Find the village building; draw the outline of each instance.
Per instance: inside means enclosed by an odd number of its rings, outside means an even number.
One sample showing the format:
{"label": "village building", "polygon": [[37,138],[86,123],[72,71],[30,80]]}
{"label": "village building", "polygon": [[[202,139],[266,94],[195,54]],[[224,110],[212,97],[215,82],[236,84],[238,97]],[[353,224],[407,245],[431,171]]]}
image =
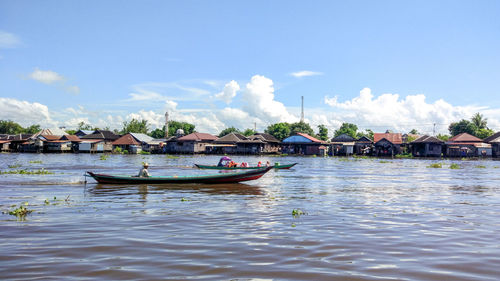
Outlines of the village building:
{"label": "village building", "polygon": [[485,143],[480,139],[467,133],[462,133],[449,139],[446,143],[446,151],[445,156],[450,157],[483,157],[492,156],[492,148],[491,144]]}
{"label": "village building", "polygon": [[142,147],[141,143],[131,134],[129,133],[122,136],[116,140],[112,143],[113,149],[113,151],[117,151],[118,149],[125,153],[134,154],[140,153],[142,151]]}
{"label": "village building", "polygon": [[206,144],[205,149],[205,153],[214,154],[234,154],[238,153],[238,143],[242,141],[247,141],[248,138],[241,134],[232,132],[214,140],[211,144]]}
{"label": "village building", "polygon": [[421,137],[411,142],[410,141],[411,152],[414,157],[441,157],[443,151],[444,141],[432,136],[425,135]]}
{"label": "village building", "polygon": [[281,149],[281,142],[276,138],[273,135],[265,133],[256,133],[252,135],[247,138],[252,141],[260,140],[263,143],[258,145],[261,147],[259,147],[260,153],[268,154],[272,154],[279,153]]}
{"label": "village building", "polygon": [[370,155],[373,150],[373,141],[369,138],[365,136],[363,136],[361,137],[355,141],[354,150],[354,154],[359,155]]}
{"label": "village building", "polygon": [[492,156],[495,157],[500,157],[500,132],[497,132],[491,136],[484,139],[483,138],[483,142],[491,145],[492,149]]}
{"label": "village building", "polygon": [[403,142],[401,133],[374,133],[374,148],[373,155],[378,156],[393,156],[401,153],[401,146]]}
{"label": "village building", "polygon": [[78,136],[79,138],[84,136],[92,134],[95,131],[87,130],[78,130],[74,135]]}
{"label": "village building", "polygon": [[83,141],[79,145],[79,152],[111,152],[113,148],[112,143],[120,137],[120,136],[110,131],[106,130],[96,130],[92,133],[79,138]]}
{"label": "village building", "polygon": [[326,155],[328,149],[327,148],[324,142],[304,133],[296,133],[295,135],[285,138],[282,142],[282,152],[286,154],[291,154],[314,155]]}
{"label": "village building", "polygon": [[349,135],[345,133],[331,139],[330,144],[330,152],[332,156],[345,155],[345,156],[352,155],[354,152],[354,148],[356,139]]}
{"label": "village building", "polygon": [[0,139],[0,152],[9,152],[11,151],[10,147],[11,141],[6,139]]}
{"label": "village building", "polygon": [[34,149],[34,147],[30,145],[30,139],[32,135],[33,134],[18,134],[14,135],[8,136],[11,143],[10,147],[11,151],[24,152],[35,152],[37,151],[32,149]]}
{"label": "village building", "polygon": [[212,144],[217,138],[216,136],[206,133],[199,133],[195,132],[184,136],[178,137],[173,138],[167,142],[167,153],[187,153],[191,154],[200,153],[205,153],[206,149],[206,145]]}

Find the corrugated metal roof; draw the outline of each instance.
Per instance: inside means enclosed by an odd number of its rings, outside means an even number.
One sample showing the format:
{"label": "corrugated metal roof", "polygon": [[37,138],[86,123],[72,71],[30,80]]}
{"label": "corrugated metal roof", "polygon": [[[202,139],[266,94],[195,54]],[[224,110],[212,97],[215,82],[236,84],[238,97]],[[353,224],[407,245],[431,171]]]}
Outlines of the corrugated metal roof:
{"label": "corrugated metal roof", "polygon": [[243,135],[232,132],[224,136],[219,138],[214,141],[216,143],[235,143],[243,140],[247,140],[249,138],[247,138]]}
{"label": "corrugated metal roof", "polygon": [[308,142],[317,143],[323,143],[322,141],[315,138],[307,134],[303,133],[295,133],[297,134],[284,139],[283,142],[284,143],[310,143]]}
{"label": "corrugated metal roof", "polygon": [[432,136],[425,135],[417,139],[410,143],[435,143],[444,144],[444,141],[441,140],[437,138]]}
{"label": "corrugated metal roof", "polygon": [[140,145],[140,142],[139,142],[129,133],[112,142],[112,145]]}
{"label": "corrugated metal roof", "polygon": [[401,144],[403,143],[402,138],[402,134],[400,133],[374,133],[374,142],[376,143],[383,139],[385,139],[390,142],[394,144]]}
{"label": "corrugated metal roof", "polygon": [[213,135],[206,133],[198,133],[196,132],[179,138],[176,140],[181,142],[184,141],[213,141],[217,139],[217,137]]}
{"label": "corrugated metal roof", "polygon": [[113,133],[113,132],[105,130],[95,130],[92,134],[86,135],[81,137],[81,139],[97,139],[112,140],[112,141],[116,140],[121,137],[120,136]]}
{"label": "corrugated metal roof", "polygon": [[462,142],[482,142],[482,140],[478,138],[467,133],[462,133],[460,134],[455,136],[449,139],[448,142],[455,142],[453,143]]}
{"label": "corrugated metal roof", "polygon": [[130,133],[135,139],[141,142],[143,142],[147,143],[153,140],[153,138],[152,137],[145,134],[139,133]]}
{"label": "corrugated metal roof", "polygon": [[331,142],[351,142],[356,141],[354,140],[356,139],[349,135],[345,133],[331,139]]}
{"label": "corrugated metal roof", "polygon": [[484,139],[482,140],[486,143],[487,143],[500,139],[500,132],[498,132],[496,133],[491,136]]}
{"label": "corrugated metal roof", "polygon": [[65,135],[60,139],[65,139],[69,140],[73,142],[80,142],[81,140],[78,136],[74,135]]}

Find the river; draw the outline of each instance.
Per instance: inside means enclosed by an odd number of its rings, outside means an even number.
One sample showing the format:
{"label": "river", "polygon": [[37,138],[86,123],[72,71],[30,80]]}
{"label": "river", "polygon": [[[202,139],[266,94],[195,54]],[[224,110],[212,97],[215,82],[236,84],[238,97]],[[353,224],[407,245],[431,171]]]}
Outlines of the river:
{"label": "river", "polygon": [[[83,178],[84,171],[121,174],[137,174],[143,162],[150,162],[149,172],[154,175],[180,175],[217,173],[213,171],[193,169],[193,163],[217,164],[219,156],[114,155],[66,154],[4,154],[0,155],[0,171],[45,169],[51,173],[42,175],[14,174],[0,174],[0,275],[2,280],[118,280],[177,280],[181,279],[202,280],[498,280],[500,273],[500,162],[492,160],[443,160],[352,158],[234,156],[235,161],[299,163],[290,170],[271,171],[260,179],[241,184],[207,185],[100,185],[90,178]],[[23,217],[9,216],[9,212],[21,204],[33,212]],[[431,168],[436,163],[442,164],[442,168]],[[452,164],[457,164],[459,169],[449,169]]]}

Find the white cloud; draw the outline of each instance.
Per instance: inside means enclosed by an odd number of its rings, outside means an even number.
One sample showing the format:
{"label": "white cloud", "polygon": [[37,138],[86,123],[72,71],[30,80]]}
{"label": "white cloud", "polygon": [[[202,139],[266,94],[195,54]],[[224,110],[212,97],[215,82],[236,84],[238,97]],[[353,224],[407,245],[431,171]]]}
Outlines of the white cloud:
{"label": "white cloud", "polygon": [[67,92],[72,93],[76,95],[80,93],[80,90],[78,86],[68,86],[65,88]]}
{"label": "white cloud", "polygon": [[306,71],[300,71],[296,72],[290,73],[291,76],[298,78],[306,77],[310,76],[314,76],[323,75],[323,73],[322,72]]}
{"label": "white cloud", "polygon": [[15,35],[14,34],[3,31],[0,31],[0,48],[14,48],[20,45],[21,43],[20,39]]}
{"label": "white cloud", "polygon": [[368,87],[360,91],[360,95],[350,100],[343,102],[339,102],[338,97],[329,98],[327,95],[323,101],[335,109],[335,118],[339,121],[353,123],[363,128],[371,128],[375,131],[383,131],[390,129],[402,132],[407,132],[413,129],[417,129],[420,133],[432,134],[435,123],[437,133],[448,133],[447,129],[450,123],[458,121],[461,119],[470,119],[474,113],[479,112],[485,115],[488,119],[489,125],[493,125],[498,124],[498,114],[494,117],[493,112],[498,112],[498,110],[487,110],[486,108],[477,106],[454,106],[441,99],[431,103],[427,103],[425,95],[410,95],[402,98],[397,94],[383,94],[375,98]]}
{"label": "white cloud", "polygon": [[251,81],[247,84],[242,96],[242,99],[244,103],[243,110],[249,113],[250,115],[258,118],[264,122],[270,124],[280,122],[294,122],[298,121],[298,118],[289,113],[283,103],[274,100],[274,89],[272,80],[260,75],[256,75],[251,78]]}
{"label": "white cloud", "polygon": [[236,96],[238,90],[239,91],[240,90],[240,86],[239,85],[236,81],[233,80],[231,81],[225,85],[223,91],[215,95],[216,98],[224,101],[228,104],[231,103],[232,99]]}
{"label": "white cloud", "polygon": [[0,120],[11,120],[18,123],[23,126],[28,126],[34,124],[38,124],[44,127],[54,127],[57,123],[53,120],[52,120],[47,106],[36,102],[32,103],[11,98],[0,98]]}
{"label": "white cloud", "polygon": [[55,82],[62,81],[64,80],[64,77],[57,73],[53,71],[49,70],[41,70],[37,68],[35,68],[35,69],[28,77],[32,79],[45,84],[51,84]]}
{"label": "white cloud", "polygon": [[154,128],[161,128],[165,122],[165,118],[163,114],[158,114],[151,110],[149,111],[141,110],[137,113],[132,113],[126,116],[126,119],[130,121],[130,120],[134,119],[139,120],[143,120],[147,121],[150,126],[149,128],[150,130]]}

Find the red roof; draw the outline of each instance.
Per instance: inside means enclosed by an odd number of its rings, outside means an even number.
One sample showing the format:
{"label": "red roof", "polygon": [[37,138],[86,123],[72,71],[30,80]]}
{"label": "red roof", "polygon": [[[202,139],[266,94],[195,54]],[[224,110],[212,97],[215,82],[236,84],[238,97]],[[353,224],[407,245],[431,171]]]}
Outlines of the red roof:
{"label": "red roof", "polygon": [[74,135],[64,135],[65,136],[61,137],[61,140],[66,139],[73,142],[80,142],[81,140],[78,136]]}
{"label": "red roof", "polygon": [[62,137],[61,136],[51,135],[42,135],[42,138],[43,136],[46,140],[51,141],[58,140]]}
{"label": "red roof", "polygon": [[112,145],[140,145],[140,144],[131,134],[127,134],[123,136],[112,142]]}
{"label": "red roof", "polygon": [[455,136],[449,139],[448,142],[458,143],[461,142],[482,142],[482,140],[478,138],[467,133],[462,133],[460,134]]}
{"label": "red roof", "polygon": [[314,142],[323,143],[323,141],[317,139],[309,135],[304,133],[299,133],[300,132],[296,133],[296,134],[306,138]]}
{"label": "red roof", "polygon": [[217,137],[213,135],[206,133],[199,133],[195,132],[185,136],[181,137],[176,140],[181,141],[213,141],[217,139]]}
{"label": "red roof", "polygon": [[385,138],[385,139],[394,144],[402,144],[402,134],[400,133],[374,133],[374,143],[376,143],[381,140]]}

